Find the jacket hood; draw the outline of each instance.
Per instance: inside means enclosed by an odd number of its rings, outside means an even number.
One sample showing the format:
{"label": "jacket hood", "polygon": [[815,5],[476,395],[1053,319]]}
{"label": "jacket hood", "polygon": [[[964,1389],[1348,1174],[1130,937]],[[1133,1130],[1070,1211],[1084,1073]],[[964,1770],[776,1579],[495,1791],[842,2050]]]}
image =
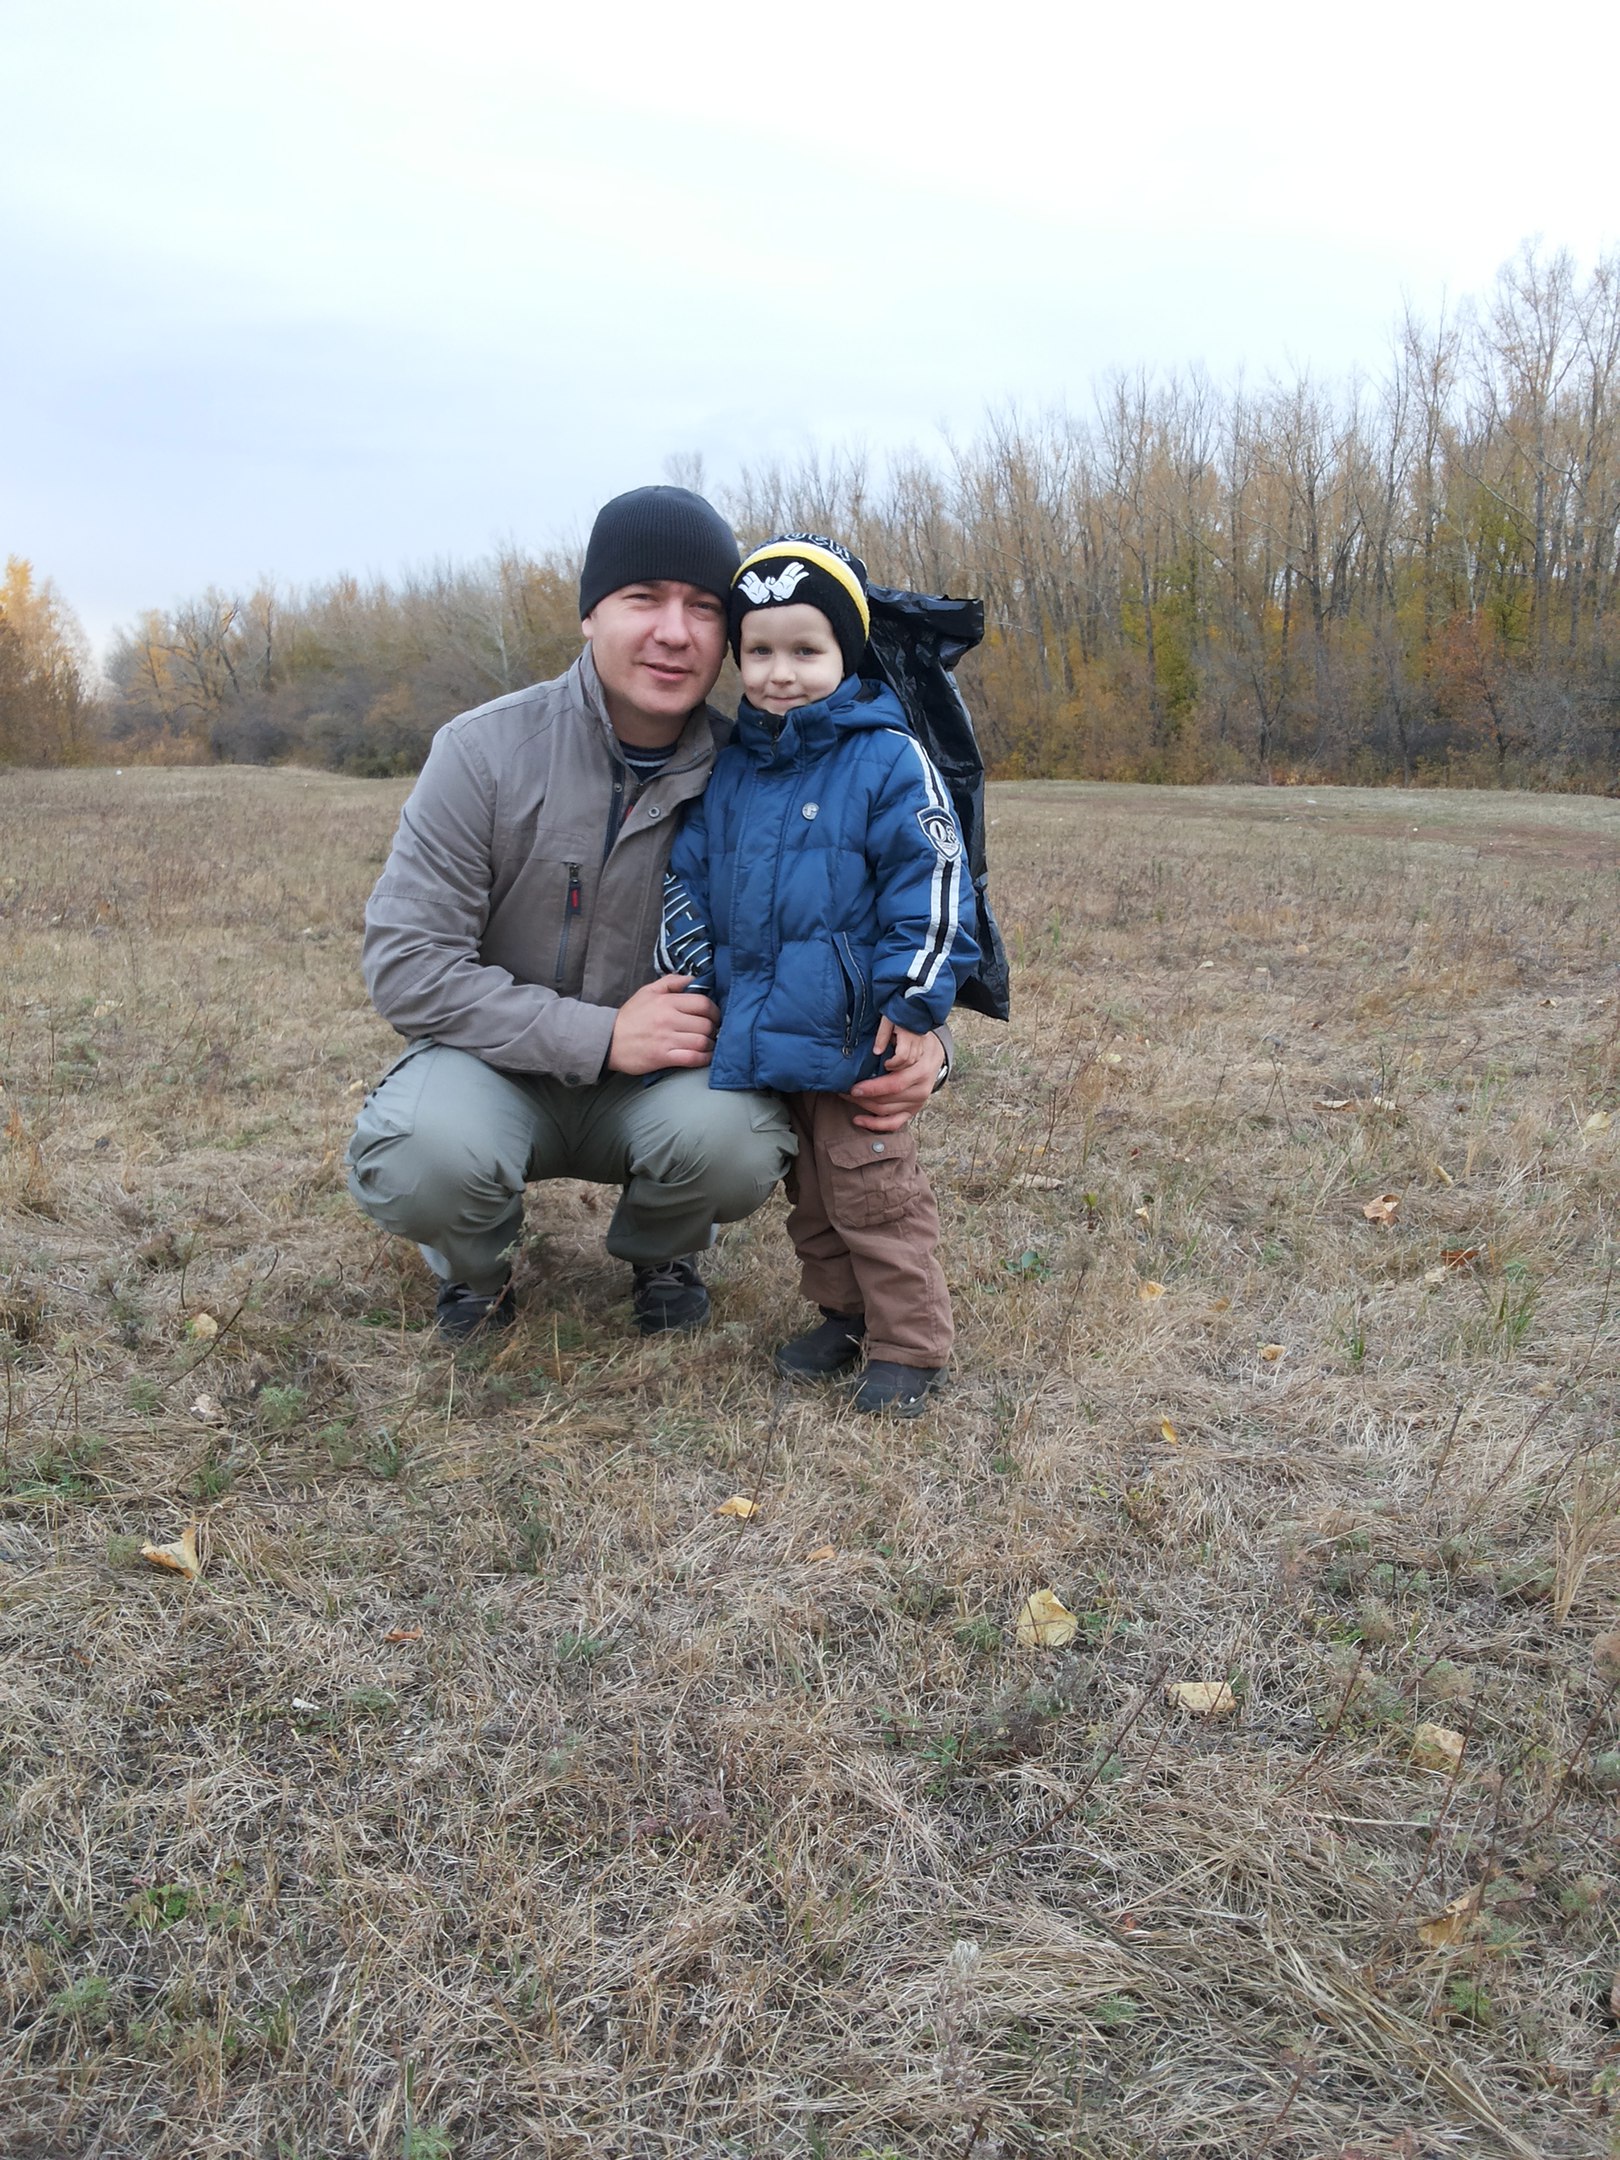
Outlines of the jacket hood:
{"label": "jacket hood", "polygon": [[739,704],[734,742],[760,765],[789,765],[815,758],[831,748],[841,735],[895,727],[910,732],[903,708],[890,688],[851,674],[826,698],[794,709],[782,716],[761,712],[745,699]]}

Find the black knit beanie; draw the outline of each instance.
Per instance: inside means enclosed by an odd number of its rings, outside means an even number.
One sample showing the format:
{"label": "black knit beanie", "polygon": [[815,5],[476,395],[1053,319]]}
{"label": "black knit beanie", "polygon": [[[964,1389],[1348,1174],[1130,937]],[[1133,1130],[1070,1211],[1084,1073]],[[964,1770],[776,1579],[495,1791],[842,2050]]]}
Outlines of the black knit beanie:
{"label": "black knit beanie", "polygon": [[735,536],[718,511],[697,493],[674,485],[651,485],[620,494],[600,509],[590,534],[579,589],[580,614],[587,617],[601,599],[625,585],[658,580],[677,580],[727,599],[740,554]]}
{"label": "black knit beanie", "polygon": [[866,565],[840,544],[821,535],[802,533],[778,536],[752,551],[739,566],[729,594],[729,632],[733,657],[738,656],[743,617],[762,608],[806,603],[826,615],[839,644],[846,676],[857,672],[866,648],[870,626]]}

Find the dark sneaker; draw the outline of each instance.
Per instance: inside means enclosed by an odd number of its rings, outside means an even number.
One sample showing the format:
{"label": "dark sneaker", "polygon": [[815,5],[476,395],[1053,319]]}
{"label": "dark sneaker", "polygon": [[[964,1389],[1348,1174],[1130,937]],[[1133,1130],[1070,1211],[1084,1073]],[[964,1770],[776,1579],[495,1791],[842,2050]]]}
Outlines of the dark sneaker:
{"label": "dark sneaker", "polygon": [[710,1316],[710,1300],[691,1254],[633,1270],[632,1306],[639,1331],[647,1334],[693,1329],[706,1323]]}
{"label": "dark sneaker", "polygon": [[852,1407],[861,1412],[913,1417],[923,1414],[927,1406],[926,1397],[943,1381],[945,1368],[918,1368],[887,1361],[871,1361],[851,1398]]}
{"label": "dark sneaker", "polygon": [[825,1380],[842,1376],[853,1370],[860,1360],[866,1328],[863,1314],[848,1315],[821,1308],[824,1317],[819,1325],[776,1349],[772,1360],[778,1372],[794,1380]]}
{"label": "dark sneaker", "polygon": [[509,1280],[496,1293],[480,1294],[463,1282],[446,1282],[439,1289],[436,1304],[436,1325],[440,1333],[453,1339],[462,1340],[511,1327],[515,1319],[515,1297]]}

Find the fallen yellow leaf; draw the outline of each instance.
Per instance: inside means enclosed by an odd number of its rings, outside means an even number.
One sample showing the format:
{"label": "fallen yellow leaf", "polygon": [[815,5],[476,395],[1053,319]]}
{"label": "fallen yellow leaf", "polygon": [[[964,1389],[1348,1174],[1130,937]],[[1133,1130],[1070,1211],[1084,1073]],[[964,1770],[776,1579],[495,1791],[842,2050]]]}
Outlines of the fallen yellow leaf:
{"label": "fallen yellow leaf", "polygon": [[759,1503],[745,1495],[734,1495],[713,1509],[714,1516],[746,1520],[754,1516],[759,1510]]}
{"label": "fallen yellow leaf", "polygon": [[1145,1303],[1155,1301],[1166,1294],[1165,1285],[1155,1280],[1144,1280],[1138,1283],[1137,1293],[1140,1300]]}
{"label": "fallen yellow leaf", "polygon": [[1281,1360],[1287,1353],[1286,1346],[1275,1343],[1265,1343],[1259,1346],[1258,1355],[1264,1362],[1275,1363]]}
{"label": "fallen yellow leaf", "polygon": [[1443,1186],[1450,1187],[1453,1183],[1453,1179],[1441,1163],[1435,1162],[1432,1166],[1432,1174]]}
{"label": "fallen yellow leaf", "polygon": [[1371,1222],[1386,1224],[1392,1221],[1400,1205],[1400,1195],[1386,1192],[1363,1204],[1362,1211],[1364,1218]]}
{"label": "fallen yellow leaf", "polygon": [[1612,1113],[1605,1111],[1595,1111],[1584,1120],[1583,1131],[1592,1134],[1601,1134],[1610,1130],[1613,1121]]}
{"label": "fallen yellow leaf", "polygon": [[1168,1684],[1166,1694],[1172,1706],[1198,1716],[1220,1717],[1231,1714],[1237,1708],[1236,1697],[1226,1681],[1185,1681]]}
{"label": "fallen yellow leaf", "polygon": [[1464,1735],[1452,1729],[1426,1722],[1417,1725],[1412,1748],[1412,1760],[1419,1768],[1449,1773],[1461,1763],[1465,1747]]}
{"label": "fallen yellow leaf", "polygon": [[1169,1418],[1165,1418],[1160,1421],[1159,1430],[1161,1437],[1168,1443],[1174,1445],[1179,1444],[1180,1438],[1179,1432],[1173,1422]]}
{"label": "fallen yellow leaf", "polygon": [[824,1563],[832,1560],[835,1556],[835,1548],[831,1543],[820,1545],[808,1552],[805,1556],[806,1561],[810,1563]]}
{"label": "fallen yellow leaf", "polygon": [[141,1556],[152,1564],[180,1573],[190,1580],[197,1580],[203,1570],[197,1544],[197,1522],[192,1522],[186,1526],[179,1539],[172,1543],[160,1546],[148,1541],[141,1547]]}
{"label": "fallen yellow leaf", "polygon": [[203,1342],[209,1342],[217,1338],[220,1331],[218,1322],[207,1311],[201,1311],[192,1315],[186,1324],[186,1331],[192,1339]]}
{"label": "fallen yellow leaf", "polygon": [[1479,1909],[1482,1892],[1482,1886],[1449,1901],[1442,1914],[1420,1924],[1416,1931],[1419,1942],[1428,1949],[1442,1949],[1455,1946],[1476,1930],[1480,1917]]}
{"label": "fallen yellow leaf", "polygon": [[1341,1112],[1355,1107],[1354,1098],[1317,1098],[1314,1106],[1320,1110],[1331,1112]]}
{"label": "fallen yellow leaf", "polygon": [[1077,1617],[1065,1607],[1051,1589],[1045,1588],[1035,1591],[1019,1610],[1015,1632],[1019,1646],[1026,1649],[1045,1647],[1062,1647],[1074,1639],[1078,1629]]}

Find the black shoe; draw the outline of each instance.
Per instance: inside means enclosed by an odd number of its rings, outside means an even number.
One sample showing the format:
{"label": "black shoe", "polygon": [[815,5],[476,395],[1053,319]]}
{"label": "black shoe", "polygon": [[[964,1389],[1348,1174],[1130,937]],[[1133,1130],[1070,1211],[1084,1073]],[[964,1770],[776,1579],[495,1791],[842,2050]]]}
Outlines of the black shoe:
{"label": "black shoe", "polygon": [[920,1368],[887,1361],[868,1362],[863,1379],[851,1397],[852,1408],[863,1413],[886,1413],[908,1418],[922,1415],[927,1406],[926,1397],[943,1381],[945,1368]]}
{"label": "black shoe", "polygon": [[647,1334],[694,1329],[704,1324],[710,1317],[710,1300],[691,1254],[633,1270],[632,1305],[639,1332]]}
{"label": "black shoe", "polygon": [[777,1371],[794,1380],[827,1380],[848,1374],[860,1361],[866,1328],[863,1314],[846,1315],[822,1307],[823,1319],[819,1325],[777,1348],[772,1359]]}
{"label": "black shoe", "polygon": [[436,1302],[436,1326],[442,1335],[461,1340],[511,1327],[515,1320],[515,1297],[509,1280],[496,1293],[480,1294],[462,1282],[447,1282],[440,1287]]}

